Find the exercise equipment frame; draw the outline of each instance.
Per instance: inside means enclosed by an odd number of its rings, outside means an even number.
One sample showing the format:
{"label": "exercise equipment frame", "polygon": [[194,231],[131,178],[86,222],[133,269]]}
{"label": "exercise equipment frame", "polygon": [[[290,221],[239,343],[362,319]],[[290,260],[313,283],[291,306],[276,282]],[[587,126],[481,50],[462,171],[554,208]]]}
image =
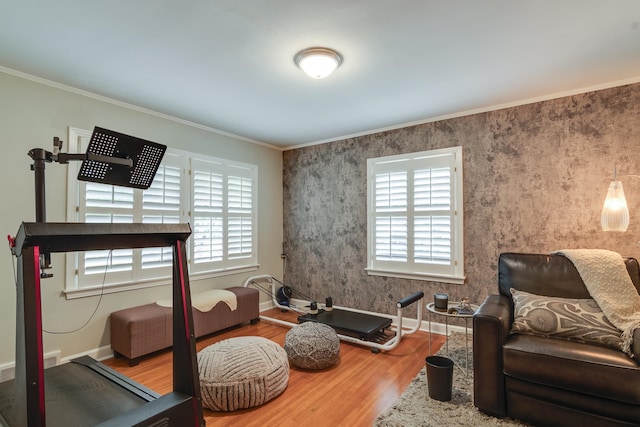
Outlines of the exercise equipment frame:
{"label": "exercise equipment frame", "polygon": [[[112,383],[114,388],[122,387],[147,402],[134,409],[123,413],[122,408],[111,406],[112,419],[98,421],[99,426],[185,426],[204,427],[204,422],[198,373],[185,243],[191,232],[189,224],[97,224],[65,223],[22,223],[11,245],[12,253],[16,256],[18,267],[16,329],[16,363],[15,392],[16,412],[12,414],[16,426],[43,427],[49,422],[57,426],[55,419],[60,410],[55,404],[65,401],[59,396],[52,400],[46,399],[45,386],[45,370],[43,361],[41,279],[40,254],[45,250],[50,253],[76,251],[172,246],[173,253],[173,392],[160,396],[148,392],[146,396],[140,394],[140,385],[88,357],[72,361],[87,366],[87,379],[97,376],[107,377]],[[81,419],[92,415],[80,410],[77,415],[78,425],[94,425],[95,420]],[[76,394],[69,405],[83,408],[83,394]],[[48,369],[65,369],[65,364]],[[110,405],[105,395],[104,405]]]}
{"label": "exercise equipment frame", "polygon": [[[424,296],[424,292],[418,292],[399,300],[396,304],[397,312],[395,325],[391,324],[394,336],[383,343],[374,342],[348,335],[338,333],[339,340],[371,348],[372,352],[377,353],[381,351],[388,351],[392,350],[398,346],[403,336],[413,334],[419,330],[422,324],[423,308],[420,302]],[[258,282],[267,282],[270,287],[270,292],[273,305],[281,310],[292,311],[301,314],[309,314],[308,312],[294,307],[281,304],[277,299],[276,294],[277,291],[276,286],[282,283],[270,275],[260,275],[248,278],[243,285],[246,287],[253,285],[259,287]],[[416,325],[412,328],[405,328],[403,325],[403,309],[416,302],[418,302],[416,320]],[[296,326],[296,324],[291,322],[263,315],[260,315],[260,318],[273,323],[288,327]],[[334,308],[362,315],[368,315],[368,313],[349,308],[338,306],[332,306]]]}

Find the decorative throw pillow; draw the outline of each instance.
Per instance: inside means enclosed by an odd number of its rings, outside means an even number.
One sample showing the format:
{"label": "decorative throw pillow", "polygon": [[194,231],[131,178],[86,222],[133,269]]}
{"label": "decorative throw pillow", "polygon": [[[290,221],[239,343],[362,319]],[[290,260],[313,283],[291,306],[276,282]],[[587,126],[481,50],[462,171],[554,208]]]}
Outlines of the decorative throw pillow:
{"label": "decorative throw pillow", "polygon": [[514,303],[514,320],[511,331],[513,333],[540,335],[567,339],[581,342],[594,343],[622,350],[623,341],[621,337],[622,332],[609,322],[597,304],[593,299],[570,299],[537,295],[510,288]]}

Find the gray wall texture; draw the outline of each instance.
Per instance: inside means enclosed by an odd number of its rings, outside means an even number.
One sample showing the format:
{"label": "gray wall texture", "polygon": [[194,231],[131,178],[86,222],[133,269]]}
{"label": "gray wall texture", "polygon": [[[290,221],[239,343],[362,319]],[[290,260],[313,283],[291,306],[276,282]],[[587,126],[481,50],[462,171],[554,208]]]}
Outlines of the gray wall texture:
{"label": "gray wall texture", "polygon": [[[428,302],[435,292],[447,292],[452,300],[467,297],[480,304],[488,294],[497,293],[497,259],[501,252],[524,252],[543,253],[566,248],[600,248],[613,250],[628,256],[640,257],[638,242],[640,226],[640,178],[621,177],[631,212],[631,225],[626,233],[606,233],[600,230],[600,211],[616,164],[619,175],[640,173],[640,83],[531,104],[414,126],[381,133],[287,151],[283,155],[284,251],[287,257],[284,279],[287,284],[322,303],[326,296],[332,296],[334,304],[377,312],[395,314],[395,301],[418,290],[424,291]],[[463,146],[465,283],[460,285],[371,276],[366,273],[366,162],[368,158],[455,146]]]}

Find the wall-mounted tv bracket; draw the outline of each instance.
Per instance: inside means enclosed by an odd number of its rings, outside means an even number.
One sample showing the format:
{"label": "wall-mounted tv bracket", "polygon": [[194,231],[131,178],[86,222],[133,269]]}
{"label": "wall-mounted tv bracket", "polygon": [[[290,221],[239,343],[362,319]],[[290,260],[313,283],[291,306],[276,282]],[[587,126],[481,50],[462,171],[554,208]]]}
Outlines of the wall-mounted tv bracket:
{"label": "wall-mounted tv bracket", "polygon": [[[71,161],[82,161],[77,180],[144,189],[147,189],[151,184],[166,150],[167,146],[98,127],[95,127],[85,154],[61,153],[63,141],[55,136],[53,140],[53,152],[39,148],[31,149],[27,154],[34,160],[30,169],[34,171],[35,183],[35,200],[36,222],[46,222],[45,164],[53,162],[67,164]],[[41,278],[53,277],[44,271],[51,268],[51,261],[50,252],[45,251],[40,255]]]}

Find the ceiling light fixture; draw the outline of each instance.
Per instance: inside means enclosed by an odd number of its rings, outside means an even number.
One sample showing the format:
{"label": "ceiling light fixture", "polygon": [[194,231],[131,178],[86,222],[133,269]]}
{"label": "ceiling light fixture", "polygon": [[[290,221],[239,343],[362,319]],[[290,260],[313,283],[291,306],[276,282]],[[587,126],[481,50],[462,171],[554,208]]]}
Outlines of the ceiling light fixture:
{"label": "ceiling light fixture", "polygon": [[312,78],[321,79],[329,76],[342,62],[343,58],[339,53],[331,49],[319,47],[314,47],[312,48],[304,49],[296,54],[294,58],[296,65]]}

